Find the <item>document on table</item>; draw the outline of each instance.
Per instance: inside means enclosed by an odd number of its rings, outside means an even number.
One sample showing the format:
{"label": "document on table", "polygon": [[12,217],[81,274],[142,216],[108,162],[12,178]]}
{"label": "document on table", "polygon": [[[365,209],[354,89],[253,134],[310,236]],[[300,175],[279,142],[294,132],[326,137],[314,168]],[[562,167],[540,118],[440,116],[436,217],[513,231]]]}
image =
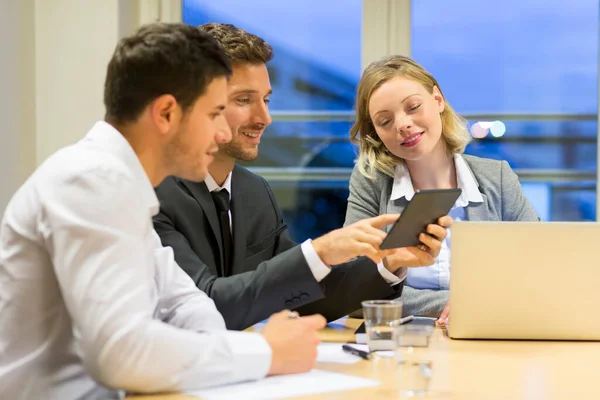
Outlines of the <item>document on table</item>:
{"label": "document on table", "polygon": [[358,356],[344,352],[342,348],[342,343],[322,343],[318,345],[318,349],[317,362],[334,363],[348,364],[352,364],[356,363],[362,359]]}
{"label": "document on table", "polygon": [[200,397],[205,400],[259,400],[277,399],[337,391],[350,390],[366,387],[372,387],[380,385],[379,381],[343,374],[314,369],[307,373],[268,377],[261,380],[241,383],[188,392],[187,394]]}
{"label": "document on table", "polygon": [[[322,343],[318,345],[317,362],[348,364],[353,364],[363,359],[358,356],[344,352],[342,348],[342,343]],[[386,358],[394,358],[394,351],[377,351],[376,353],[377,357]],[[362,351],[369,352],[368,345],[365,345],[349,343],[350,346]]]}

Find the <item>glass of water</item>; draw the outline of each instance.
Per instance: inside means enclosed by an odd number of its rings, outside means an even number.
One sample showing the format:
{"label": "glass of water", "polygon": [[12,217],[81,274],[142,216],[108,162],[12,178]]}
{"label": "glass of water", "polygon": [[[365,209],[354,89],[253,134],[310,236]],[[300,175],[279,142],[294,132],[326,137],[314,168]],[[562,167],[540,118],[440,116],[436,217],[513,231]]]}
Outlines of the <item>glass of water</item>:
{"label": "glass of water", "polygon": [[371,352],[385,350],[394,350],[396,346],[393,340],[393,329],[400,324],[400,320],[402,317],[402,302],[395,300],[371,300],[362,302],[363,312],[367,337],[367,343]]}
{"label": "glass of water", "polygon": [[433,326],[406,324],[394,328],[393,335],[393,339],[396,346],[395,355],[397,364],[398,384],[400,390],[403,395],[407,397],[413,397],[426,396],[428,389],[433,365],[428,352],[430,338],[433,332]]}

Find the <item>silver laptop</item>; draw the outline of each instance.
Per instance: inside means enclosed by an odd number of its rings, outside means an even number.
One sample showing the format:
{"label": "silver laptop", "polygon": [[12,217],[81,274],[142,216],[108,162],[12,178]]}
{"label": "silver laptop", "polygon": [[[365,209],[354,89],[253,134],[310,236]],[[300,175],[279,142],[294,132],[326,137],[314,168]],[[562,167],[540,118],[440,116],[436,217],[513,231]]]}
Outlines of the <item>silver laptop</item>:
{"label": "silver laptop", "polygon": [[600,223],[490,222],[457,222],[452,226],[451,247],[451,273],[450,298],[451,308],[448,331],[450,337],[456,339],[525,339],[548,340],[600,340]]}

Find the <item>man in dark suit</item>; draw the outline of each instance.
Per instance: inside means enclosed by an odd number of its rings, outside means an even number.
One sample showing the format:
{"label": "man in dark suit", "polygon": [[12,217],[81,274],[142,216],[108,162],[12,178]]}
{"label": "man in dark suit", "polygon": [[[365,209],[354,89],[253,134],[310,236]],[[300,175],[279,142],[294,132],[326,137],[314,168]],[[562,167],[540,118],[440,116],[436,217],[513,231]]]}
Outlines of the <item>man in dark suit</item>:
{"label": "man in dark suit", "polygon": [[451,220],[446,216],[436,225],[429,225],[430,236],[422,235],[423,246],[381,253],[378,247],[385,235],[380,228],[394,221],[397,215],[382,216],[362,221],[298,245],[291,239],[274,195],[265,179],[234,163],[236,159],[249,161],[257,157],[259,143],[264,130],[271,122],[268,105],[271,88],[266,64],[273,56],[272,49],[264,40],[232,25],[207,23],[199,28],[215,37],[232,61],[233,73],[229,83],[228,104],[224,113],[231,135],[220,146],[209,168],[209,174],[204,183],[196,183],[177,178],[167,178],[156,190],[162,207],[153,224],[164,245],[173,247],[176,261],[192,278],[198,287],[210,296],[223,316],[229,329],[243,329],[283,309],[295,309],[302,315],[318,312],[331,321],[358,309],[362,300],[396,297],[401,294],[406,267],[429,265],[435,260]]}

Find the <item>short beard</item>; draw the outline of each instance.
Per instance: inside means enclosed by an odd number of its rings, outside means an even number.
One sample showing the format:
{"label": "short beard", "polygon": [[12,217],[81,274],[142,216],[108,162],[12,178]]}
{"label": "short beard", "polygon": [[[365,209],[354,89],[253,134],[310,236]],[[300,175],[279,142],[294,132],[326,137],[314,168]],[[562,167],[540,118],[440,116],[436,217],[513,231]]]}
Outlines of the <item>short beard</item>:
{"label": "short beard", "polygon": [[230,157],[236,160],[245,161],[251,161],[255,160],[258,156],[258,148],[254,151],[247,151],[241,148],[238,144],[239,143],[232,142],[228,143],[219,145],[219,152],[225,154]]}
{"label": "short beard", "polygon": [[182,140],[181,132],[178,132],[169,144],[168,143],[163,152],[163,164],[170,174],[190,181],[199,182],[203,180],[206,176],[207,171],[205,170],[200,174],[199,169],[201,164],[193,165],[188,165],[186,162],[190,157],[188,149],[184,144]]}
{"label": "short beard", "polygon": [[183,172],[178,170],[180,169],[179,161],[183,156],[184,152],[184,148],[181,142],[180,132],[178,132],[173,138],[165,147],[163,153],[163,164],[168,170],[174,172]]}

